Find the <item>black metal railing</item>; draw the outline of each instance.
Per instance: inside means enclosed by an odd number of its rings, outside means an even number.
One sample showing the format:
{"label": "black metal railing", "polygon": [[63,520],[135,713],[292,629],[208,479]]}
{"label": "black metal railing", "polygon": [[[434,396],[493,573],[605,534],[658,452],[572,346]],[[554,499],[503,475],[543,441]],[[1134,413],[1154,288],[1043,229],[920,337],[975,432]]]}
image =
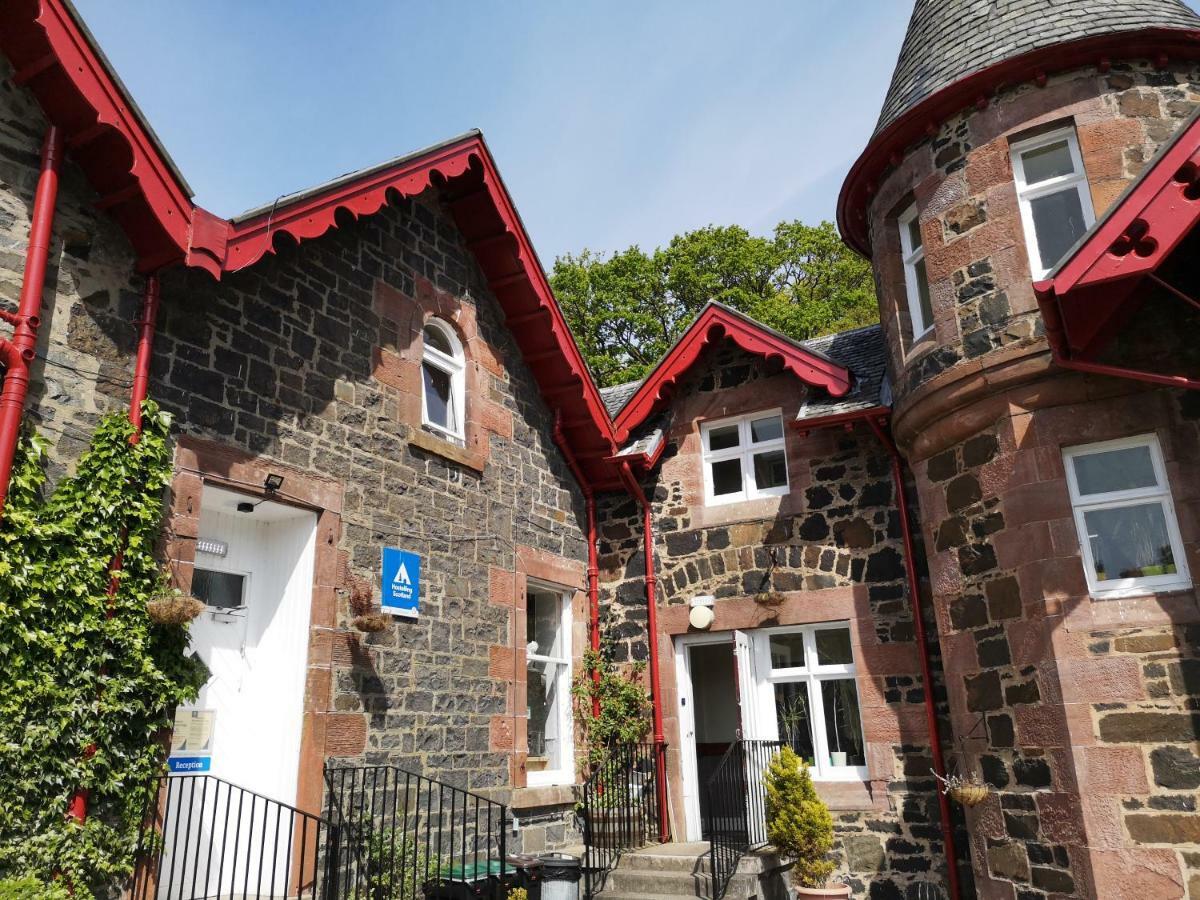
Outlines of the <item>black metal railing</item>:
{"label": "black metal railing", "polygon": [[506,860],[506,806],[469,791],[389,766],[360,768],[325,768],[329,815],[339,827],[348,848],[338,857],[342,867],[334,874],[334,897],[369,900],[446,900],[463,897],[505,898],[514,876]]}
{"label": "black metal railing", "polygon": [[748,852],[766,845],[766,795],[763,775],[773,755],[785,745],[779,741],[743,740],[731,744],[704,788],[707,800],[706,820],[703,824],[710,846],[710,868],[712,880],[712,900],[721,900],[742,857]]}
{"label": "black metal railing", "polygon": [[609,874],[625,850],[636,849],[658,839],[659,805],[659,786],[657,780],[665,771],[665,743],[618,744],[607,751],[602,760],[591,766],[582,789],[579,805],[585,849],[583,865],[585,897],[590,898],[602,890]]}
{"label": "black metal railing", "polygon": [[158,790],[152,797],[140,839],[139,859],[130,894],[132,900],[189,900],[200,897],[284,897],[317,900],[333,900],[330,875],[339,868],[338,830],[326,819],[254,793],[207,774],[161,777]]}

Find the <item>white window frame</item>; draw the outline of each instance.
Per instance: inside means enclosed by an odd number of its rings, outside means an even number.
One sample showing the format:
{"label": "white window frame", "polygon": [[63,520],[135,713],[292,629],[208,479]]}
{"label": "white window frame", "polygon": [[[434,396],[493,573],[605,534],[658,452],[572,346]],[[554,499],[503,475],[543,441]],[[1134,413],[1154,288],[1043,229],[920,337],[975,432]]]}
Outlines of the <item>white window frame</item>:
{"label": "white window frame", "polygon": [[[1058,193],[1073,187],[1078,194],[1083,215],[1085,233],[1095,223],[1095,214],[1088,181],[1075,128],[1067,126],[1038,136],[1012,143],[1010,147],[1010,155],[1032,278],[1036,280],[1043,278],[1053,267],[1042,267],[1031,201],[1047,195]],[[1023,154],[1066,139],[1074,169],[1073,173],[1053,178],[1031,186],[1027,183],[1024,168]]]}
{"label": "white window frame", "polygon": [[[789,461],[786,447],[787,423],[783,418],[781,409],[777,408],[701,423],[701,435],[702,461],[706,507],[771,497],[786,496],[790,490],[790,474],[787,470]],[[757,454],[779,450],[784,451],[785,473],[785,483],[779,486],[759,489],[754,478],[753,457]],[[712,463],[741,458],[742,491],[715,496],[712,475]],[[755,443],[751,441],[751,422],[775,417],[780,418],[781,436],[776,439]],[[736,447],[713,451],[709,449],[710,435],[713,430],[737,424],[740,441]]]}
{"label": "white window frame", "polygon": [[[1073,514],[1089,591],[1093,597],[1104,598],[1143,595],[1157,592],[1184,589],[1191,586],[1186,557],[1158,439],[1155,433],[1065,448],[1063,454]],[[1097,581],[1094,559],[1084,517],[1085,512],[1144,504],[1148,501],[1157,501],[1161,504],[1177,571],[1171,574]],[[1150,487],[1083,495],[1079,491],[1074,463],[1076,458],[1106,451],[1134,448],[1148,446],[1157,484]]]}
{"label": "white window frame", "polygon": [[[910,320],[913,344],[927,335],[933,328],[933,320],[926,322],[921,307],[917,269],[917,265],[926,257],[922,239],[921,246],[913,249],[909,229],[912,223],[918,220],[919,210],[915,204],[910,207],[898,218],[897,222],[900,238],[906,286],[908,312]],[[926,290],[929,291],[928,281],[926,277]],[[932,312],[932,294],[930,302]]]}
{"label": "white window frame", "polygon": [[[863,695],[859,687],[856,664],[821,665],[817,661],[816,634],[826,630],[853,630],[848,620],[816,624],[757,629],[751,633],[758,658],[757,669],[760,678],[759,707],[759,721],[763,723],[764,739],[780,741],[775,700],[775,685],[783,683],[804,683],[808,691],[811,720],[815,727],[813,736],[815,760],[811,770],[815,781],[865,781],[868,777],[868,766],[833,766],[830,760],[829,739],[826,729],[821,683],[825,681],[853,679],[858,700],[860,733],[863,738],[864,761],[867,753],[866,734],[862,719]],[[770,637],[783,634],[799,634],[803,636],[806,666],[773,670],[770,655]]]}
{"label": "white window frame", "polygon": [[[526,669],[533,662],[560,664],[557,688],[559,715],[559,733],[562,737],[562,757],[555,768],[527,772],[526,782],[528,786],[571,785],[575,783],[575,758],[571,686],[573,673],[571,633],[572,629],[571,603],[572,591],[556,585],[530,580],[527,584],[527,591],[552,594],[559,597],[561,615],[559,625],[560,655],[552,656],[526,653]],[[527,708],[526,717],[530,714]]]}
{"label": "white window frame", "polygon": [[[454,329],[440,319],[432,318],[424,323],[422,331],[422,370],[420,374],[421,394],[422,424],[425,428],[454,443],[465,445],[465,357],[462,345]],[[429,365],[446,374],[450,381],[451,401],[450,410],[457,428],[448,428],[431,420],[429,415],[424,372],[424,365]],[[449,343],[453,355],[448,355],[428,344],[424,339],[425,328],[435,328]]]}

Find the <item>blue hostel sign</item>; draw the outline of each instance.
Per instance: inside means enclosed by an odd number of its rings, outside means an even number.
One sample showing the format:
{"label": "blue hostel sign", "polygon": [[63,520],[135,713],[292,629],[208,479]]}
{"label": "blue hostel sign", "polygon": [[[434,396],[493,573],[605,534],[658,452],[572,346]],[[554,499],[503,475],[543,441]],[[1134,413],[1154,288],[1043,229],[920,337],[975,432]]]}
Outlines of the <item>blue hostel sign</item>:
{"label": "blue hostel sign", "polygon": [[419,613],[421,560],[419,555],[409,551],[385,546],[382,552],[382,593],[381,606],[383,611],[394,615],[415,618]]}

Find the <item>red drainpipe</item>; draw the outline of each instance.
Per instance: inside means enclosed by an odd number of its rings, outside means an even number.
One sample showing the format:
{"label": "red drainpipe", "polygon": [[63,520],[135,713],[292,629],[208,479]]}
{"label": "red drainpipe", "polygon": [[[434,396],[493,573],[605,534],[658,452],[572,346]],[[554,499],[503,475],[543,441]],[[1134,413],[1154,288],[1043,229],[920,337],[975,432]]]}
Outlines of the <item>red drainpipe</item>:
{"label": "red drainpipe", "polygon": [[[924,690],[924,704],[930,740],[934,772],[941,778],[947,777],[939,735],[933,690],[933,681],[922,611],[918,579],[915,568],[912,532],[907,503],[905,498],[901,454],[882,424],[885,418],[867,414],[866,421],[890,455],[892,474],[896,496],[896,505],[900,516],[906,573],[911,600],[915,634],[920,650],[920,659]],[[941,829],[948,862],[948,880],[951,900],[961,900],[957,866],[957,856],[948,798],[940,786],[937,790],[940,811]]]}
{"label": "red drainpipe", "polygon": [[[131,391],[129,418],[135,429],[129,440],[132,445],[139,441],[142,428],[142,403],[147,398],[152,350],[160,299],[160,290],[157,273],[147,276],[144,289],[141,316],[135,323],[139,328],[134,373]],[[81,823],[87,818],[89,795],[89,790],[80,788],[73,794],[68,807],[68,815]],[[119,587],[118,574],[123,566],[123,550],[118,552],[109,567],[110,577],[107,593],[110,610]],[[98,751],[94,742],[85,749],[85,758],[90,758]]]}
{"label": "red drainpipe", "polygon": [[657,614],[656,605],[656,578],[654,566],[654,547],[651,505],[633,473],[628,460],[621,460],[619,466],[620,474],[630,494],[639,504],[643,511],[646,594],[648,614],[648,638],[656,769],[656,782],[658,793],[659,838],[664,844],[669,838],[667,807],[667,793],[663,752],[665,744],[659,669]]}
{"label": "red drainpipe", "polygon": [[63,153],[63,138],[60,130],[51,124],[47,130],[42,147],[40,172],[34,199],[28,248],[17,312],[13,314],[5,312],[0,317],[12,325],[15,331],[11,340],[0,339],[0,359],[5,365],[3,387],[0,391],[0,515],[2,515],[20,432],[20,426],[29,384],[29,365],[34,358],[58,190],[59,170]]}
{"label": "red drainpipe", "polygon": [[[588,553],[587,572],[590,621],[589,622],[589,637],[591,649],[595,652],[599,652],[600,645],[597,530],[596,525],[596,507],[594,493],[589,481],[585,478],[569,445],[565,438],[562,427],[562,415],[559,411],[555,417],[553,429],[553,438],[563,455],[585,497],[587,517],[587,537]],[[600,712],[599,696],[593,698],[593,714],[598,717]],[[599,682],[599,671],[593,668],[592,675],[594,684]]]}

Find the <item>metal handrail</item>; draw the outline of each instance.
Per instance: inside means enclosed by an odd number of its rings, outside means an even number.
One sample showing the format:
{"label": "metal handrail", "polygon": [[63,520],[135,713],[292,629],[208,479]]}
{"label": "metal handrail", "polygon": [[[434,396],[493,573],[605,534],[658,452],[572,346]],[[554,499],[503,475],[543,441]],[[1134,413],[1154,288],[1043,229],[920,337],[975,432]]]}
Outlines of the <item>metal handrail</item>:
{"label": "metal handrail", "polygon": [[712,880],[712,900],[722,899],[742,857],[747,853],[765,846],[768,842],[766,831],[766,794],[762,775],[772,755],[786,745],[781,741],[741,740],[731,743],[704,787],[708,800],[710,855],[710,869]]}
{"label": "metal handrail", "polygon": [[364,767],[325,767],[325,777],[331,809],[337,814],[349,841],[355,846],[357,871],[340,873],[336,888],[338,897],[375,900],[421,900],[430,888],[457,887],[475,896],[506,896],[512,877],[506,857],[507,807],[482,795],[388,765]]}
{"label": "metal handrail", "polygon": [[337,867],[337,829],[329,820],[207,774],[186,774],[160,777],[157,791],[152,792],[139,841],[138,860],[130,891],[131,900],[187,900],[192,897],[225,896],[236,893],[251,896],[285,896],[314,900],[334,897],[328,891],[328,874]]}
{"label": "metal handrail", "polygon": [[582,831],[585,848],[583,867],[585,898],[591,898],[602,890],[609,874],[616,865],[624,851],[645,846],[657,832],[659,794],[655,781],[656,773],[666,770],[662,764],[666,743],[649,743],[617,744],[607,750],[599,761],[592,765],[583,785],[578,806],[582,821]]}

